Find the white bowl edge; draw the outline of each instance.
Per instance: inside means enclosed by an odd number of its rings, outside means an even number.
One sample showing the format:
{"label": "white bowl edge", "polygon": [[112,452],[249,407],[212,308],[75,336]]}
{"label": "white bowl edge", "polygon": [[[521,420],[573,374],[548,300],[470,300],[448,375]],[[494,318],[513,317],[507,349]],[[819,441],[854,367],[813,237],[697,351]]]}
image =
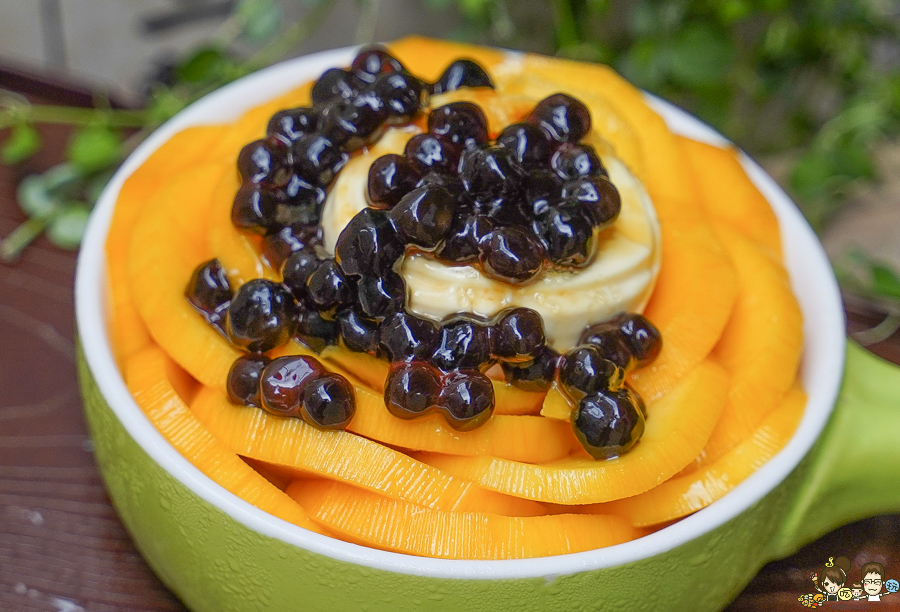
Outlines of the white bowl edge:
{"label": "white bowl edge", "polygon": [[[786,264],[803,311],[805,343],[801,377],[809,397],[804,416],[794,437],[776,456],[728,494],[706,508],[646,537],[607,548],[553,557],[497,561],[443,560],[381,551],[328,538],[273,517],[223,489],[184,458],[159,434],[131,397],[114,360],[107,329],[105,241],[117,195],[125,179],[172,135],[188,126],[228,121],[254,106],[315,77],[328,67],[347,65],[356,49],[343,48],[290,60],[245,77],[196,102],[152,134],[121,167],[103,193],[92,216],[79,257],[76,275],[76,321],[85,357],[103,395],[123,426],[148,455],[194,492],[252,530],[332,558],[382,570],[440,578],[486,579],[552,577],[625,564],[664,553],[721,525],[741,513],[776,487],[798,464],[820,434],[837,397],[842,375],[845,343],[843,313],[836,281],[818,239],[789,198],[765,172],[744,154],[742,162],[752,180],[771,203],[781,224]],[[660,99],[648,96],[649,102],[675,132],[720,146],[728,142],[721,135],[687,113]]]}

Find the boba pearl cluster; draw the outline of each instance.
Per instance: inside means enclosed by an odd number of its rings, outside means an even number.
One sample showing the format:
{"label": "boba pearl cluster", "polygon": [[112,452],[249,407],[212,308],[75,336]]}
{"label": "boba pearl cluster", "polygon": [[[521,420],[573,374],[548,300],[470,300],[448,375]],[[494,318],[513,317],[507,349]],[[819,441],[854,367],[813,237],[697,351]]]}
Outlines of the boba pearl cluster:
{"label": "boba pearl cluster", "polygon": [[407,287],[398,270],[407,252],[424,253],[450,265],[476,265],[489,277],[511,284],[531,283],[546,269],[578,269],[595,257],[597,234],[617,218],[621,201],[594,149],[580,141],[590,130],[590,116],[584,104],[561,93],[540,101],[529,115],[491,139],[484,113],[472,102],[454,102],[429,111],[426,132],[410,138],[403,155],[385,155],[371,164],[366,207],[340,232],[333,257],[322,249],[321,209],[332,181],[355,152],[378,139],[386,127],[417,121],[427,108],[429,96],[465,87],[494,87],[484,69],[469,60],[456,60],[434,84],[423,83],[380,47],[361,52],[348,69],[328,69],[312,86],[312,107],[282,110],[271,118],[265,138],[246,145],[237,159],[241,185],[233,203],[232,220],[239,229],[262,236],[264,257],[283,274],[281,283],[260,278],[233,289],[217,259],[197,267],[185,292],[190,303],[236,347],[246,352],[231,368],[226,386],[231,401],[332,429],[347,427],[356,408],[352,384],[310,356],[269,357],[265,354],[295,338],[317,352],[333,344],[386,359],[391,364],[383,393],[388,411],[407,420],[436,412],[460,432],[477,428],[491,416],[496,398],[486,370],[499,365],[508,383],[527,390],[545,391],[555,383],[573,404],[572,421],[576,435],[591,455],[604,459],[627,451],[643,433],[643,403],[624,382],[627,372],[650,362],[660,350],[660,333],[640,314],[627,313],[586,328],[577,347],[560,356],[546,341],[541,314],[528,308],[509,308],[488,319],[463,312],[439,322],[413,314],[407,307]]}

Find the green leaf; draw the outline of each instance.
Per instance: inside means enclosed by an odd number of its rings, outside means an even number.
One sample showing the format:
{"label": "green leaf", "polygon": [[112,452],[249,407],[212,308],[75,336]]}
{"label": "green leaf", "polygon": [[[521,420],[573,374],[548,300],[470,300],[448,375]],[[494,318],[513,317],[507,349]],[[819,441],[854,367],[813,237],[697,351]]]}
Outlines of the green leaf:
{"label": "green leaf", "polygon": [[460,10],[467,16],[471,18],[477,18],[482,16],[485,12],[491,0],[457,0]]}
{"label": "green leaf", "polygon": [[187,104],[187,100],[182,96],[168,88],[160,88],[153,91],[148,107],[148,120],[153,124],[161,124],[182,110]]}
{"label": "green leaf", "polygon": [[40,135],[34,127],[26,123],[20,123],[13,126],[9,136],[4,143],[0,152],[0,160],[7,165],[13,165],[21,162],[30,157],[40,149],[42,142]]}
{"label": "green leaf", "polygon": [[56,246],[66,249],[74,249],[78,247],[86,228],[90,212],[82,205],[73,205],[52,219],[46,231],[48,237]]}
{"label": "green leaf", "polygon": [[585,5],[589,13],[592,13],[598,15],[606,15],[610,9],[610,0],[586,0]]}
{"label": "green leaf", "polygon": [[198,50],[176,69],[180,80],[189,83],[198,83],[214,81],[220,77],[226,70],[230,62],[222,49],[215,47],[205,47]]}
{"label": "green leaf", "polygon": [[28,175],[18,184],[16,197],[20,208],[30,217],[47,218],[57,209],[59,203],[47,187],[46,182],[43,175]]}
{"label": "green leaf", "polygon": [[862,179],[871,179],[875,177],[876,172],[872,157],[867,147],[858,142],[848,142],[841,145],[834,152],[834,173],[851,180]]}
{"label": "green leaf", "polygon": [[582,42],[571,45],[568,45],[560,48],[557,54],[560,56],[581,61],[598,62],[603,62],[606,57],[604,51],[598,44],[587,42]]}
{"label": "green leaf", "polygon": [[277,33],[283,20],[283,14],[281,8],[275,0],[242,0],[236,7],[235,12],[244,25],[242,34],[252,42],[264,42]]}
{"label": "green leaf", "polygon": [[872,280],[872,289],[884,297],[900,298],[900,279],[893,269],[883,264],[872,262],[870,271]]}
{"label": "green leaf", "polygon": [[735,56],[735,47],[731,40],[720,30],[706,25],[695,24],[687,26],[680,32],[670,48],[669,73],[674,80],[686,86],[708,86],[717,84],[725,78]]}
{"label": "green leaf", "polygon": [[663,47],[654,39],[646,39],[632,46],[617,65],[618,69],[629,79],[641,87],[652,90],[658,89],[664,80],[668,65],[668,56]]}
{"label": "green leaf", "polygon": [[806,153],[798,160],[790,176],[790,184],[793,190],[803,199],[812,200],[821,196],[825,190],[827,182],[833,175],[833,167],[831,158],[827,153],[813,150]]}
{"label": "green leaf", "polygon": [[68,143],[67,157],[77,169],[86,174],[103,169],[120,161],[122,140],[116,131],[104,126],[90,126],[74,132]]}
{"label": "green leaf", "polygon": [[722,0],[714,5],[721,20],[726,24],[730,24],[745,18],[751,14],[753,10],[750,0]]}
{"label": "green leaf", "polygon": [[636,38],[643,38],[652,37],[656,35],[660,28],[658,10],[649,0],[641,0],[633,9],[631,23],[633,34]]}
{"label": "green leaf", "polygon": [[73,165],[69,163],[62,163],[54,166],[44,172],[41,176],[44,182],[45,188],[51,193],[57,190],[65,187],[79,179],[81,175]]}

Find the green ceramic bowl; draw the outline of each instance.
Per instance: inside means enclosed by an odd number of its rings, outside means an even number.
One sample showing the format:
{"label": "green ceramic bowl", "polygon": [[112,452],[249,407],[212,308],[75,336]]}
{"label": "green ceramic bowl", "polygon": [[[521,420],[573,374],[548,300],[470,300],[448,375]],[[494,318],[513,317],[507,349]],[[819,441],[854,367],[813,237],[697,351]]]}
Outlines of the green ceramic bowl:
{"label": "green ceramic bowl", "polygon": [[[782,227],[787,266],[804,314],[805,348],[800,376],[810,398],[797,433],[778,455],[715,504],[649,536],[605,549],[545,558],[502,561],[471,561],[428,559],[370,549],[312,533],[268,515],[219,487],[176,452],[152,426],[130,396],[113,359],[107,330],[108,304],[103,247],[116,198],[125,178],[168,138],[186,126],[231,120],[247,109],[320,74],[325,68],[350,64],[354,50],[343,49],[300,58],[247,77],[197,102],[157,131],[126,162],[105,191],[94,213],[79,260],[76,285],[77,328],[81,339],[79,369],[86,410],[100,468],[117,511],[151,567],[188,607],[198,612],[301,611],[549,611],[717,609],[732,599],[766,561],[782,556],[844,521],[898,507],[900,468],[893,449],[900,430],[900,376],[897,369],[845,344],[840,297],[828,262],[812,231],[782,191],[748,158],[743,163],[778,215]],[[666,102],[650,100],[674,131],[710,142],[724,141],[715,132]],[[840,399],[838,394],[847,355],[846,376]]]}

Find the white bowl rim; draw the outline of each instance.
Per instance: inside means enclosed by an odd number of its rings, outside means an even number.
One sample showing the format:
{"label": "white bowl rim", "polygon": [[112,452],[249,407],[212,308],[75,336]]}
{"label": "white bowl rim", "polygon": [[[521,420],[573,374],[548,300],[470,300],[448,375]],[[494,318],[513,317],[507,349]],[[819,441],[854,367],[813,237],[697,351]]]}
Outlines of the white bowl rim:
{"label": "white bowl rim", "polygon": [[[223,489],[180,455],[154,427],[133,400],[116,365],[107,331],[108,310],[105,241],[116,199],[125,179],[172,135],[189,126],[229,121],[247,110],[320,75],[328,67],[348,65],[357,48],[349,47],[317,53],[283,62],[233,82],[189,106],[150,136],[125,162],[103,192],[92,215],[78,260],[75,291],[77,327],[86,362],[106,402],[129,434],[154,461],[193,492],[251,530],[325,556],[371,568],[418,576],[463,579],[506,579],[561,576],[631,563],[664,553],[713,530],[737,516],[774,489],[797,466],[819,436],[834,406],[842,377],[845,345],[843,310],[837,284],[821,244],[792,201],[758,165],[742,153],[741,162],[752,180],[771,204],[779,220],[791,282],[803,310],[805,345],[800,377],[809,397],[802,421],[789,443],[773,458],[727,495],[700,511],[642,538],[607,548],[557,556],[528,559],[485,561],[433,559],[377,550],[332,539],[280,520]],[[728,144],[726,139],[691,115],[650,94],[646,98],[674,132],[720,146]]]}

